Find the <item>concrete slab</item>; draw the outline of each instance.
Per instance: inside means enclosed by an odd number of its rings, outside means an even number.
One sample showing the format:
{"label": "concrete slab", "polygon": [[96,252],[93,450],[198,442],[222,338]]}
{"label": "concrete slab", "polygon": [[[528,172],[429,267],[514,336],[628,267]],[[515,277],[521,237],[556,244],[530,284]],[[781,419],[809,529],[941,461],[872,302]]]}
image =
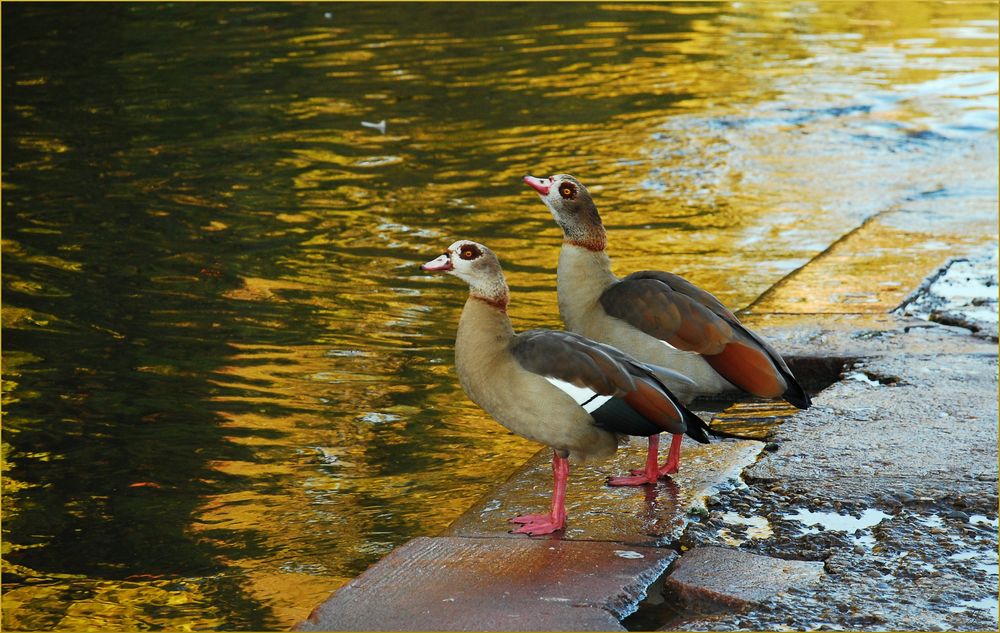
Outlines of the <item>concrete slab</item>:
{"label": "concrete slab", "polygon": [[953,259],[931,276],[896,309],[894,313],[918,317],[939,323],[955,325],[971,331],[977,336],[996,342],[998,337],[998,296],[997,291],[998,251],[995,244],[975,257]]}
{"label": "concrete slab", "polygon": [[318,631],[623,631],[618,620],[632,612],[649,587],[677,556],[672,550],[626,546],[615,543],[588,543],[564,541],[439,537],[414,539],[394,551],[332,595],[297,630]]}
{"label": "concrete slab", "polygon": [[[658,485],[634,488],[610,487],[605,484],[606,478],[643,466],[646,448],[645,440],[635,439],[609,461],[571,468],[566,504],[568,515],[567,526],[563,534],[539,538],[597,541],[615,541],[637,545],[653,546],[666,544],[679,538],[687,523],[689,510],[703,507],[703,499],[723,483],[738,478],[743,468],[754,462],[765,445],[760,441],[726,440],[703,446],[687,439],[682,446],[681,471],[670,479],[660,481]],[[478,502],[450,526],[445,535],[459,536],[527,538],[522,535],[511,535],[509,519],[520,514],[544,512],[549,508],[552,480],[549,450],[544,450],[535,455],[521,470],[517,471],[503,484]],[[667,451],[660,449],[664,459]]]}
{"label": "concrete slab", "polygon": [[870,315],[848,314],[819,315],[809,314],[762,314],[750,313],[743,318],[744,322],[773,344],[793,366],[796,358],[813,359],[844,359],[883,356],[897,356],[903,353],[916,354],[996,354],[996,344],[969,335],[969,331],[963,328],[938,325],[922,319],[899,317],[888,314]]}
{"label": "concrete slab", "polygon": [[981,501],[985,508],[996,508],[997,486],[997,360],[995,355],[916,355],[901,353],[896,356],[871,358],[859,363],[839,382],[816,398],[813,407],[783,424],[774,438],[780,445],[744,473],[748,481],[779,482],[788,488],[817,495],[854,499],[864,496],[876,500],[899,495],[933,498],[962,496]]}
{"label": "concrete slab", "polygon": [[[743,474],[750,487],[723,491],[708,501],[709,515],[690,525],[681,542],[689,548],[728,545],[756,554],[824,562],[825,581],[805,590],[792,587],[752,610],[673,621],[672,630],[814,630],[824,628],[859,630],[995,630],[997,623],[997,347],[964,329],[902,320],[842,315],[835,323],[877,322],[880,327],[862,328],[851,334],[823,323],[813,331],[841,349],[857,344],[862,350],[837,382],[814,399],[814,407],[783,422],[772,435],[768,452]],[[784,347],[811,346],[791,336]],[[715,565],[705,564],[699,571],[716,574]]]}
{"label": "concrete slab", "polygon": [[667,601],[677,603],[682,608],[692,612],[706,613],[739,610],[761,602],[792,587],[805,587],[820,580],[823,574],[823,562],[787,560],[757,555],[733,549],[714,547],[698,547],[684,554],[675,564],[664,584],[664,596]]}

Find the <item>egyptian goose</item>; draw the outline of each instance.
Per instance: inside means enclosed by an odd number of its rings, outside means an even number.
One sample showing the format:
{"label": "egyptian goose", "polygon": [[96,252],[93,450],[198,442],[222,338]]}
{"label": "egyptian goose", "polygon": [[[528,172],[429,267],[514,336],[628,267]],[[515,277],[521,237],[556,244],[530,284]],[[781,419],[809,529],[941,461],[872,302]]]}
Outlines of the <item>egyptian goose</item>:
{"label": "egyptian goose", "polygon": [[[463,239],[452,244],[445,253],[421,266],[424,271],[446,272],[468,282],[470,291],[459,321],[455,349],[455,363],[461,385],[469,397],[510,431],[553,448],[554,482],[550,514],[518,516],[510,521],[521,525],[513,533],[546,534],[562,529],[565,524],[565,492],[569,471],[568,458],[577,461],[613,456],[623,435],[656,437],[661,431],[688,435],[699,442],[708,443],[707,426],[667,389],[652,369],[614,348],[573,333],[538,329],[515,334],[506,311],[510,294],[497,256],[483,245]],[[683,375],[658,367],[657,372],[682,385],[687,380]],[[649,468],[655,476],[657,465],[655,457]]]}
{"label": "egyptian goose", "polygon": [[[676,382],[670,375],[660,377],[686,405],[697,395],[717,394],[737,388],[759,397],[782,398],[799,408],[809,408],[811,401],[780,355],[759,336],[741,324],[737,317],[711,294],[675,274],[657,271],[641,271],[620,279],[613,274],[606,250],[606,231],[588,190],[574,176],[562,174],[548,178],[524,177],[524,182],[537,192],[565,234],[557,266],[557,289],[559,310],[567,329],[616,347],[647,364],[668,367],[692,379],[695,385]],[[658,477],[678,472],[681,436],[675,433],[666,464],[658,470]],[[647,463],[659,446],[651,441]],[[656,481],[636,477],[634,485]]]}

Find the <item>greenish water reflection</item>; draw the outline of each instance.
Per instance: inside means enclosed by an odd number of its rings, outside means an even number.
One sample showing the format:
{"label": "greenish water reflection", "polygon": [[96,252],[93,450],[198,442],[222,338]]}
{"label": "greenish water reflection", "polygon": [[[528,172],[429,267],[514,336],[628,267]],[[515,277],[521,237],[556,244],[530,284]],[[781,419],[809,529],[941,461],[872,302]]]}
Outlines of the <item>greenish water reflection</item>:
{"label": "greenish water reflection", "polygon": [[[335,588],[410,537],[437,533],[537,448],[504,432],[463,397],[451,370],[451,342],[464,291],[456,282],[422,276],[415,266],[460,236],[485,241],[503,256],[515,294],[511,314],[519,327],[558,326],[553,277],[560,233],[519,176],[564,171],[578,174],[600,198],[619,269],[668,268],[688,275],[734,306],[743,306],[873,213],[940,185],[967,217],[995,217],[996,149],[996,8],[994,4],[879,3],[793,4],[140,4],[4,4],[3,9],[3,284],[4,627],[10,629],[95,628],[288,628]],[[944,238],[926,256],[936,262],[955,249],[956,240]],[[385,134],[360,125],[386,119]]]}

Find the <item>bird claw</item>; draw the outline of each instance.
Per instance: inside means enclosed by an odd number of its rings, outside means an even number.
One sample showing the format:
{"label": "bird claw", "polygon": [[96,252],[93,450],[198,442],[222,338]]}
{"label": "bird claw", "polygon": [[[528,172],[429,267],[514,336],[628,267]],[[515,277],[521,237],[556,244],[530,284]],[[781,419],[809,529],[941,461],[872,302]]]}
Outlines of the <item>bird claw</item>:
{"label": "bird claw", "polygon": [[551,519],[551,516],[547,514],[537,514],[533,515],[522,515],[509,519],[508,522],[518,524],[525,524],[545,521]]}
{"label": "bird claw", "polygon": [[526,534],[530,536],[549,534],[563,529],[564,522],[554,520],[550,515],[525,515],[510,519],[509,522],[524,525],[510,532],[513,534]]}
{"label": "bird claw", "polygon": [[610,477],[607,481],[607,485],[612,486],[638,486],[652,484],[656,484],[656,478],[652,478],[643,471],[632,471],[640,474],[632,477],[625,476],[617,477]]}
{"label": "bird claw", "polygon": [[[661,479],[666,478],[670,475],[675,474],[679,472],[679,465],[671,465],[667,464],[658,470],[658,478]],[[630,471],[630,475],[645,475],[645,469],[634,469]]]}

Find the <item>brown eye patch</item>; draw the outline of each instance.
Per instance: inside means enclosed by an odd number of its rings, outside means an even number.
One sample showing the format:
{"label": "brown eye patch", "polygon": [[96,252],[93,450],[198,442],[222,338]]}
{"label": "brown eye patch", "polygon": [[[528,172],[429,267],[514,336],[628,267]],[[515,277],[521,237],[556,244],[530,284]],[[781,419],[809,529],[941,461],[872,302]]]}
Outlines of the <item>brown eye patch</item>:
{"label": "brown eye patch", "polygon": [[568,182],[563,182],[559,187],[559,192],[563,199],[571,199],[575,197],[576,193],[576,188],[573,184]]}
{"label": "brown eye patch", "polygon": [[461,247],[459,255],[464,260],[472,260],[478,258],[482,254],[479,248],[472,244],[466,244]]}

